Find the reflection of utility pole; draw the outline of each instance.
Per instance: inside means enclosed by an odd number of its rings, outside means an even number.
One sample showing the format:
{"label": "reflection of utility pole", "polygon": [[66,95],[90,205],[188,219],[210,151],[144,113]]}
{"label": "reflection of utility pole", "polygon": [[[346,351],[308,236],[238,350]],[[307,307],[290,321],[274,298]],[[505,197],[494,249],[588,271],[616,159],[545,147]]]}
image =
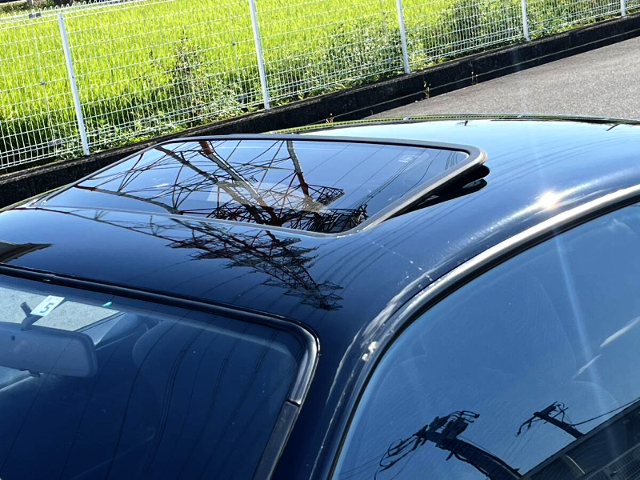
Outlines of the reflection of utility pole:
{"label": "reflection of utility pole", "polygon": [[561,429],[576,439],[585,435],[570,424],[558,419],[558,418],[551,416],[552,413],[558,411],[557,415],[563,414],[563,419],[566,408],[562,403],[555,402],[539,412],[534,412],[532,417],[523,423],[516,434],[518,435],[522,432],[523,426],[529,428],[535,419],[539,419],[551,424]]}
{"label": "reflection of utility pole", "polygon": [[458,411],[443,417],[437,417],[429,424],[424,427],[407,439],[392,445],[380,462],[380,472],[388,470],[412,452],[427,442],[432,442],[437,447],[450,452],[448,459],[454,457],[471,465],[492,480],[516,480],[522,477],[515,469],[499,458],[481,448],[458,438],[480,414],[466,411]]}

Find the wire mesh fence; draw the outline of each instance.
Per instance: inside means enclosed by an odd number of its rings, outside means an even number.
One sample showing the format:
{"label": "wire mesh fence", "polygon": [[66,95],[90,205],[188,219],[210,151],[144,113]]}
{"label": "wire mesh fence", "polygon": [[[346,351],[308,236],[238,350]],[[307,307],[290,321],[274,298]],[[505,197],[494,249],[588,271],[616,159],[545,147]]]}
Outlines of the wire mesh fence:
{"label": "wire mesh fence", "polygon": [[564,2],[560,0],[527,0],[528,19],[532,36],[539,37],[552,33],[568,29],[574,26],[592,22],[621,14],[621,0],[574,0],[570,2]]}
{"label": "wire mesh fence", "polygon": [[640,8],[640,0],[350,0],[113,0],[58,9],[47,9],[26,14],[0,16],[0,170],[46,160],[69,157],[167,133],[307,97],[382,79],[474,52],[538,37]]}
{"label": "wire mesh fence", "polygon": [[187,1],[181,8],[176,8],[176,1],[138,2],[71,13],[65,16],[70,44],[73,52],[77,82],[86,123],[90,149],[102,148],[137,138],[156,135],[238,114],[258,106],[261,100],[250,22],[246,12],[246,3],[238,0],[196,3]]}
{"label": "wire mesh fence", "polygon": [[289,2],[275,2],[271,0],[257,0],[258,18],[263,49],[267,83],[272,101],[278,103],[324,92],[346,86],[352,86],[385,77],[402,70],[403,61],[398,30],[395,2],[391,0],[296,0]]}
{"label": "wire mesh fence", "polygon": [[451,58],[490,47],[512,43],[524,39],[520,0],[404,0],[405,19],[410,57],[410,65],[416,69],[423,68],[436,61],[447,58]]}
{"label": "wire mesh fence", "polygon": [[0,57],[0,163],[1,168],[76,152],[80,146],[71,95],[57,19],[52,17],[27,19],[2,26]]}

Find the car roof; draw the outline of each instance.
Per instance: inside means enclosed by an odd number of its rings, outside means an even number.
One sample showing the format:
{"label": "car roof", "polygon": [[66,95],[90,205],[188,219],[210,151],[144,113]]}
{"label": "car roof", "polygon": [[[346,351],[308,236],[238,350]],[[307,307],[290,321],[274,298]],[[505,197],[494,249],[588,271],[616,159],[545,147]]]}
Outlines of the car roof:
{"label": "car roof", "polygon": [[9,265],[185,297],[284,317],[306,325],[320,337],[322,343],[343,352],[360,331],[367,329],[374,318],[389,314],[437,278],[491,246],[558,213],[609,192],[640,182],[637,154],[640,149],[640,131],[637,126],[608,122],[475,119],[434,121],[396,121],[392,123],[343,125],[322,129],[323,136],[386,138],[472,145],[487,152],[485,183],[470,193],[391,218],[370,229],[336,236],[318,236],[252,224],[228,223],[213,220],[106,209],[96,205],[66,203],[64,193],[49,201],[49,197],[0,213],[0,241],[11,247],[0,261]]}

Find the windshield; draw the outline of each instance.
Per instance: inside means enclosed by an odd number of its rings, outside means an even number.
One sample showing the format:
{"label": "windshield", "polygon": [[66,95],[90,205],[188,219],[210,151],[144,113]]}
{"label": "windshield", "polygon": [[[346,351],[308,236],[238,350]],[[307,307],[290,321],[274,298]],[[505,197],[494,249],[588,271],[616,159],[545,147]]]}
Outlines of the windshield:
{"label": "windshield", "polygon": [[302,366],[305,351],[300,340],[285,331],[199,311],[176,308],[12,278],[0,278],[0,479],[7,480],[78,479],[211,479],[252,478],[282,408]]}

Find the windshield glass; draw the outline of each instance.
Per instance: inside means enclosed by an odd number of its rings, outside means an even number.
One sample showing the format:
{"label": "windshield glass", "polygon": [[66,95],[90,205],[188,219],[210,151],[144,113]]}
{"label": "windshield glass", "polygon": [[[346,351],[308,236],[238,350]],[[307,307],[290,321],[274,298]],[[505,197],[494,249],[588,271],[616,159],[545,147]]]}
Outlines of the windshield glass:
{"label": "windshield glass", "polygon": [[302,366],[305,350],[300,340],[285,331],[204,312],[160,305],[0,276],[0,476],[1,480],[83,479],[211,479],[252,478],[282,408]]}

